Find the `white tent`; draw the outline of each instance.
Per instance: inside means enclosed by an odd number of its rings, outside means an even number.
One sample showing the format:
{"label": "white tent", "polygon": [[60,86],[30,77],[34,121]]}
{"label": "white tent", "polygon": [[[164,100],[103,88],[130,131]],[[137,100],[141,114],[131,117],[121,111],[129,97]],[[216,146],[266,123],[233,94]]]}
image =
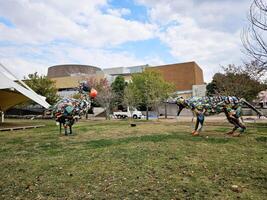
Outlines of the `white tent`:
{"label": "white tent", "polygon": [[[8,109],[18,104],[25,102],[29,100],[32,100],[47,109],[50,105],[45,101],[45,97],[41,96],[36,93],[23,82],[21,81],[13,74],[6,68],[1,64],[0,65],[0,69],[1,67],[0,74],[0,112],[3,112],[2,113]],[[16,81],[16,83],[14,79],[18,79]]]}

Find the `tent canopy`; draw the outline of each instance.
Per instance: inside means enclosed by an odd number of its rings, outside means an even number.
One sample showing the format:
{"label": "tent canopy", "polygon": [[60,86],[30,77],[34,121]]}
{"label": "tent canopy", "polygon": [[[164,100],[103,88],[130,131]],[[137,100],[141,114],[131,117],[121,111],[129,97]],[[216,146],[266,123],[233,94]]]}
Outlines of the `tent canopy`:
{"label": "tent canopy", "polygon": [[1,109],[0,110],[5,111],[14,106],[21,103],[28,101],[29,99],[25,96],[17,92],[13,91],[4,90],[0,90],[0,105]]}
{"label": "tent canopy", "polygon": [[[0,111],[5,111],[14,106],[18,104],[32,100],[47,109],[50,105],[45,101],[45,97],[39,95],[33,91],[28,87],[25,87],[15,82],[15,81],[8,77],[7,72],[5,73],[0,71]],[[24,83],[23,84],[26,86]]]}

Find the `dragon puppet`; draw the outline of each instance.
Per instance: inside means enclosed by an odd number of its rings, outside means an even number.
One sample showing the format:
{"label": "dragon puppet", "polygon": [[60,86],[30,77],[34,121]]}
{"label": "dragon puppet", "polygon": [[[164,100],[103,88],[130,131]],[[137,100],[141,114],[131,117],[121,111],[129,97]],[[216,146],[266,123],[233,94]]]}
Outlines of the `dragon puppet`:
{"label": "dragon puppet", "polygon": [[76,121],[80,118],[85,115],[87,116],[89,109],[92,109],[92,101],[97,95],[97,91],[89,86],[86,82],[84,82],[79,85],[79,89],[80,97],[79,99],[69,98],[65,98],[59,101],[54,105],[52,109],[52,113],[55,118],[55,119],[59,124],[60,129],[60,133],[61,135],[62,124],[63,126],[65,131],[65,135],[69,135],[67,130],[69,126],[69,134],[72,134],[72,127],[75,122]]}
{"label": "dragon puppet", "polygon": [[[193,136],[199,135],[199,133],[203,127],[205,116],[208,116],[223,113],[226,115],[228,122],[232,124],[235,127],[231,131],[227,133],[229,135],[238,136],[246,130],[246,126],[243,123],[241,119],[242,115],[242,107],[245,105],[252,109],[256,112],[259,117],[264,115],[253,106],[244,99],[243,98],[239,98],[232,96],[216,96],[214,97],[193,97],[186,99],[182,97],[176,98],[175,103],[177,104],[178,108],[177,116],[179,116],[181,112],[184,108],[190,109],[197,118],[194,130],[192,133]],[[235,135],[235,132],[238,128],[241,131]]]}

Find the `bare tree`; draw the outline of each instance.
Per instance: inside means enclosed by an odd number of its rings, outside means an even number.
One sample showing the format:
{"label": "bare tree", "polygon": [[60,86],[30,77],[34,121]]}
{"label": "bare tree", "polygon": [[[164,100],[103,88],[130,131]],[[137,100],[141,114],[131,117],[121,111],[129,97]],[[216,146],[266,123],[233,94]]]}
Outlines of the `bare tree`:
{"label": "bare tree", "polygon": [[113,106],[113,101],[115,97],[115,94],[107,79],[105,78],[99,80],[93,79],[89,79],[88,82],[91,87],[95,88],[98,92],[98,94],[96,98],[96,102],[98,102],[105,110],[106,115],[106,119],[110,119],[110,113]]}
{"label": "bare tree", "polygon": [[230,64],[226,66],[221,66],[225,73],[240,74],[247,74],[251,79],[256,80],[260,82],[263,82],[264,77],[266,73],[266,70],[262,70],[260,64],[259,66],[259,62],[256,60],[249,62],[244,62],[244,64],[240,66],[237,66],[233,64]]}
{"label": "bare tree", "polygon": [[245,62],[243,67],[241,67],[241,73],[243,73],[248,74],[251,79],[256,80],[260,82],[264,82],[264,81],[266,77],[265,75],[266,75],[267,70],[262,70],[262,68],[259,64],[259,61],[255,60],[250,62]]}
{"label": "bare tree", "polygon": [[248,17],[249,21],[249,26],[244,29],[241,38],[245,51],[253,60],[257,61],[258,65],[257,69],[259,73],[267,70],[267,36],[267,2],[264,0],[253,0],[252,4],[251,4]]}

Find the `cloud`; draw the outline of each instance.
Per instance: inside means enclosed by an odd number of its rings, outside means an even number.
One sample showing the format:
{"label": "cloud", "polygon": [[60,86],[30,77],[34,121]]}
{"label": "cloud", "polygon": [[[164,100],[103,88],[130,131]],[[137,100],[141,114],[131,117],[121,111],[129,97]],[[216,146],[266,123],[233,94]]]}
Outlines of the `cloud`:
{"label": "cloud", "polygon": [[16,57],[16,58],[11,59],[5,58],[1,59],[1,64],[2,64],[17,77],[21,79],[22,79],[29,74],[31,74],[35,72],[37,72],[40,74],[46,74],[47,72],[47,67],[43,63],[39,63],[31,60],[27,60],[23,58]]}
{"label": "cloud", "polygon": [[[214,73],[219,70],[219,64],[223,65],[240,62],[242,56],[241,52],[240,31],[245,21],[246,11],[249,7],[250,0],[189,0],[185,1],[179,0],[135,0],[139,4],[146,8],[149,19],[139,21],[131,19],[134,10],[122,7],[114,8],[110,0],[64,0],[64,4],[57,0],[15,0],[11,1],[1,1],[0,16],[7,20],[12,26],[0,22],[0,44],[5,44],[0,46],[0,61],[14,69],[18,68],[17,72],[22,75],[38,70],[44,74],[49,65],[68,63],[79,63],[107,67],[142,64],[149,64],[153,65],[162,64],[167,60],[182,62],[194,60],[204,69],[205,80],[209,81]],[[117,50],[119,46],[128,42],[140,42],[158,38],[163,42],[159,46],[170,52],[173,58],[159,58],[160,53],[156,52],[151,56],[136,57],[133,52],[121,49]],[[149,45],[143,48],[148,49]]]}
{"label": "cloud", "polygon": [[123,8],[115,10],[109,9],[109,13],[105,14],[101,12],[101,8],[108,5],[106,1],[90,1],[78,0],[74,3],[71,1],[58,3],[58,1],[48,0],[50,1],[32,1],[26,0],[20,1],[3,1],[0,8],[0,13],[11,21],[15,26],[15,28],[11,28],[3,25],[0,26],[0,32],[1,40],[5,40],[20,43],[34,44],[47,43],[56,40],[63,40],[91,47],[100,47],[116,45],[129,41],[134,41],[145,40],[154,37],[154,32],[157,27],[150,24],[123,19],[121,16],[129,13],[129,10]]}
{"label": "cloud", "polygon": [[181,62],[194,60],[199,64],[204,71],[205,79],[206,81],[210,81],[214,73],[218,72],[221,65],[225,65],[233,63],[239,64],[241,61],[242,54],[240,50],[242,47],[240,39],[240,32],[242,28],[242,24],[241,22],[246,14],[246,11],[249,7],[249,1],[232,1],[228,0],[224,1],[212,1],[208,0],[198,1],[190,0],[186,1],[156,0],[138,0],[139,3],[149,7],[149,11],[150,21],[159,25],[162,29],[157,34],[161,41],[168,46],[173,57]]}
{"label": "cloud", "polygon": [[69,44],[50,44],[52,45],[45,46],[39,47],[41,46],[32,47],[26,46],[22,48],[12,47],[0,48],[0,57],[2,57],[1,62],[10,69],[13,73],[17,74],[21,78],[26,75],[31,73],[38,72],[42,74],[46,74],[49,66],[61,64],[86,64],[96,66],[103,68],[115,67],[122,66],[130,66],[148,64],[161,64],[164,62],[158,57],[145,57],[142,59],[137,58],[132,54],[126,51],[114,52],[111,50],[86,48],[73,45]]}
{"label": "cloud", "polygon": [[117,9],[111,9],[111,8],[107,10],[107,13],[114,16],[119,17],[126,16],[124,15],[129,15],[131,14],[131,10],[125,8]]}
{"label": "cloud", "polygon": [[159,34],[160,39],[169,47],[173,56],[174,57],[180,60],[187,61],[191,61],[193,60],[200,64],[200,65],[204,70],[206,80],[210,80],[213,74],[217,71],[220,65],[225,65],[233,63],[240,62],[240,45],[239,32],[232,34],[224,32],[217,31],[213,31],[199,27],[195,22],[195,21],[189,18],[183,18],[182,22],[178,25],[167,28],[167,30]]}
{"label": "cloud", "polygon": [[[0,46],[0,61],[21,77],[27,74],[37,71],[41,73],[46,74],[47,67],[55,64],[72,63],[77,63],[95,65],[105,67],[142,64],[149,60],[157,60],[154,58],[148,58],[138,59],[131,52],[119,51],[114,52],[112,49],[117,46],[126,42],[137,41],[141,41],[155,37],[155,32],[157,26],[149,23],[145,23],[137,21],[124,19],[123,16],[132,13],[129,9],[124,8],[116,9],[111,8],[107,0],[78,0],[74,1],[70,0],[65,0],[64,3],[57,0],[45,0],[47,1],[38,0],[34,1],[26,0],[1,1],[0,12],[2,17],[13,25],[8,27],[5,23],[0,23],[0,44],[5,44]],[[102,11],[107,10],[107,12]]]}
{"label": "cloud", "polygon": [[[175,1],[171,0],[137,0],[137,2],[148,7],[149,8],[150,18],[153,21],[159,22],[163,24],[167,24],[174,20],[178,20],[180,16],[189,17],[195,20],[198,25],[205,28],[209,28],[218,29],[226,31],[235,31],[240,28],[240,24],[243,20],[243,22],[251,2],[250,0],[223,0],[225,1],[217,0],[191,0],[183,1],[179,0]],[[238,25],[233,29],[229,29],[230,24]]]}

